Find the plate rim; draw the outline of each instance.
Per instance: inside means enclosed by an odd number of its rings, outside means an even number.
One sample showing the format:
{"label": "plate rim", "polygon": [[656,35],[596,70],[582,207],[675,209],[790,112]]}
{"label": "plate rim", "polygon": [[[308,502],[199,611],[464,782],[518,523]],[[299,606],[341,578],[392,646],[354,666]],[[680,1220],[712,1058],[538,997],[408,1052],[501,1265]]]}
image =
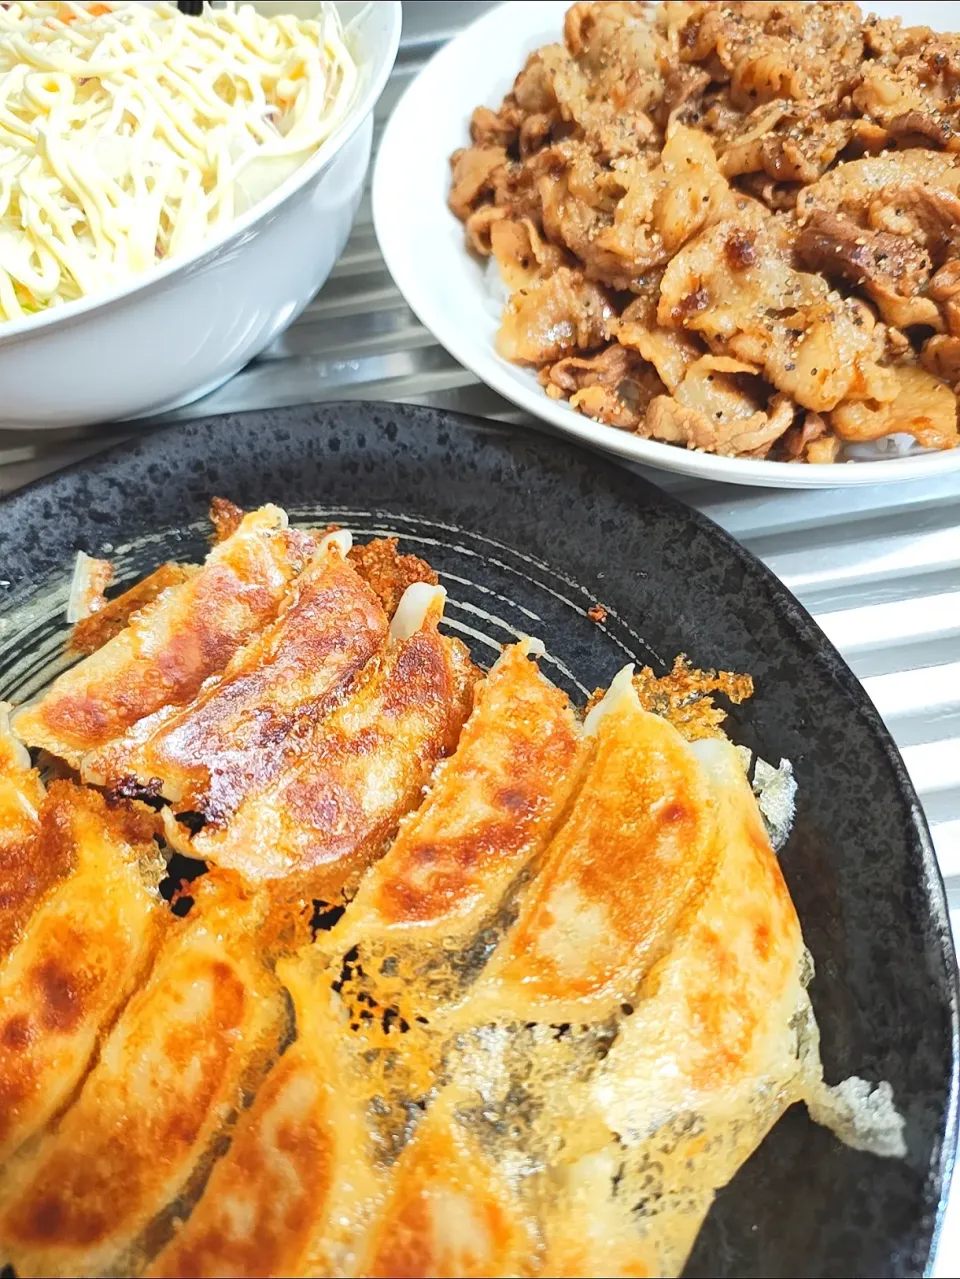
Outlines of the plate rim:
{"label": "plate rim", "polygon": [[[431,418],[439,429],[474,432],[507,449],[539,454],[546,461],[556,456],[557,447],[599,479],[616,496],[631,504],[646,497],[694,525],[712,539],[768,592],[779,613],[805,649],[829,670],[830,677],[848,698],[850,713],[860,715],[883,751],[909,813],[910,825],[917,841],[929,924],[936,932],[946,980],[945,1011],[948,1017],[951,1060],[939,1150],[924,1172],[926,1185],[933,1179],[940,1188],[924,1256],[914,1256],[925,1276],[933,1272],[960,1141],[960,980],[945,887],[925,813],[892,734],[846,660],[805,607],[771,569],[716,522],[644,476],[633,474],[610,457],[569,439],[559,440],[536,430],[517,435],[510,425],[453,410],[375,400],[341,400],[213,415],[177,422],[121,441],[0,496],[0,523],[22,502],[49,495],[81,473],[109,476],[120,462],[139,455],[147,462],[151,453],[179,435],[201,432],[213,439],[236,424],[267,418],[269,427],[280,426],[288,416],[311,417],[309,424],[300,422],[292,429],[316,432],[328,424],[336,428],[340,414],[363,412],[373,419],[378,413],[413,419],[408,428],[416,432],[416,418]],[[0,592],[0,617],[27,602],[49,581],[50,574]],[[173,511],[166,528],[185,527],[176,523]]]}
{"label": "plate rim", "polygon": [[[716,455],[643,438],[578,414],[564,401],[552,401],[534,384],[528,386],[521,369],[465,335],[470,329],[459,324],[460,315],[424,282],[429,277],[418,270],[418,257],[396,214],[398,202],[413,207],[414,192],[404,178],[411,140],[420,132],[410,124],[421,116],[421,101],[444,101],[440,86],[452,82],[446,66],[462,57],[479,32],[503,30],[506,37],[525,21],[520,15],[546,7],[528,0],[503,0],[460,31],[428,60],[402,94],[386,122],[374,162],[371,183],[371,207],[376,238],[386,265],[401,295],[424,327],[449,354],[487,386],[535,418],[595,448],[633,462],[698,478],[757,487],[809,489],[895,483],[960,471],[960,448],[918,455],[839,464],[796,464]],[[566,0],[557,0],[554,7],[567,8]],[[436,159],[445,165],[446,155]]]}

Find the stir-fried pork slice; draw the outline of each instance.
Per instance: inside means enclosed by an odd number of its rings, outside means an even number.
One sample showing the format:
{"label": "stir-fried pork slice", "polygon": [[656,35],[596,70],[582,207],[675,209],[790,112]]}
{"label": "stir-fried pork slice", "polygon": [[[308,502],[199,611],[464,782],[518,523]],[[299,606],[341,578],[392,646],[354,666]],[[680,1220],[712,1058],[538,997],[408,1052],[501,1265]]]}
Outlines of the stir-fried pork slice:
{"label": "stir-fried pork slice", "polygon": [[513,294],[506,307],[497,337],[497,351],[505,358],[515,362],[537,365],[553,362],[572,352],[604,345],[611,337],[614,312],[606,291],[585,278],[581,272],[561,267],[548,277]]}
{"label": "stir-fried pork slice", "polygon": [[876,56],[863,64],[861,82],[853,92],[853,102],[869,119],[883,126],[892,139],[903,142],[915,141],[954,152],[960,149],[960,38],[956,34],[935,32],[925,27],[902,27],[897,24],[868,18],[865,29],[868,46]]}
{"label": "stir-fried pork slice", "polygon": [[594,154],[605,160],[636,153],[639,146],[655,137],[656,129],[650,113],[662,96],[664,82],[663,69],[668,45],[657,29],[652,9],[624,2],[573,4],[566,14],[564,29],[565,44],[546,46],[539,54],[563,120],[577,124]]}
{"label": "stir-fried pork slice", "polygon": [[519,124],[522,119],[522,114],[517,112],[515,107],[511,113],[503,105],[498,113],[485,106],[476,107],[471,117],[470,128],[471,141],[475,147],[485,150],[498,147],[507,150],[517,143]]}
{"label": "stir-fried pork slice", "polygon": [[545,240],[530,219],[504,218],[489,226],[490,250],[495,258],[503,281],[511,292],[527,287],[552,274],[560,267],[569,264],[570,258],[563,250]]}
{"label": "stir-fried pork slice", "polygon": [[572,406],[588,416],[609,425],[628,430],[638,430],[652,400],[665,391],[664,387],[654,368],[636,352],[618,344],[613,344],[598,355],[586,358],[568,357],[543,370],[539,378],[551,398],[568,398]]}
{"label": "stir-fried pork slice", "polygon": [[716,453],[734,456],[745,453],[764,455],[792,424],[796,410],[790,398],[780,393],[769,400],[754,366],[727,357],[707,355],[690,365],[680,383],[674,388],[672,396],[661,396],[652,402],[647,412],[643,434],[668,442]]}
{"label": "stir-fried pork slice", "polygon": [[109,804],[98,793],[66,781],[54,781],[41,805],[39,828],[31,842],[31,866],[22,871],[33,887],[37,876],[62,871],[35,905],[21,938],[0,970],[0,1165],[66,1105],[88,1067],[103,1032],[145,974],[169,917],[156,888],[166,868],[154,838],[159,823],[148,809],[123,803]]}
{"label": "stir-fried pork slice", "polygon": [[682,61],[706,63],[715,80],[728,79],[730,99],[735,108],[750,110],[758,104],[782,98],[797,102],[837,103],[857,79],[863,52],[860,9],[853,3],[738,3],[691,6],[691,17],[679,33],[679,53]]}
{"label": "stir-fried pork slice", "polygon": [[951,388],[922,368],[902,366],[893,370],[898,386],[897,396],[890,402],[878,405],[867,402],[843,403],[830,414],[831,425],[841,439],[853,442],[872,441],[897,432],[910,434],[924,447],[942,449],[955,448],[959,442],[957,421],[958,401]]}
{"label": "stir-fried pork slice", "polygon": [[847,216],[814,210],[800,230],[795,245],[797,260],[802,267],[862,288],[875,303],[885,321],[898,327],[920,324],[940,328],[941,320],[937,303],[925,295],[931,272],[931,260],[928,252],[906,236],[863,229]]}
{"label": "stir-fried pork slice", "polygon": [[144,717],[167,707],[182,706],[196,695],[205,679],[222,671],[234,653],[276,615],[291,582],[316,546],[312,537],[287,528],[286,514],[277,507],[267,506],[244,517],[236,532],[213,548],[200,571],[161,592],[154,602],[134,615],[123,630],[73,668],[58,677],[39,701],[16,712],[11,727],[28,745],[43,748],[78,769],[85,754],[118,737]]}
{"label": "stir-fried pork slice", "polygon": [[655,267],[662,267],[677,250],[699,231],[731,211],[732,197],[728,183],[719,171],[712,144],[702,132],[678,125],[665,143],[657,166],[649,168],[639,161],[632,173],[625,172],[630,184],[614,212],[612,225],[600,231],[595,237],[596,247],[612,254],[623,263],[622,269],[632,278],[641,277]]}
{"label": "stir-fried pork slice", "polygon": [[929,254],[935,267],[956,256],[960,247],[960,157],[919,149],[911,149],[849,162],[841,165],[801,192],[797,202],[797,217],[804,223],[815,213],[843,213],[854,219],[860,226],[907,237]]}
{"label": "stir-fried pork slice", "polygon": [[662,98],[656,110],[656,119],[668,137],[676,124],[692,124],[698,119],[702,111],[702,97],[711,82],[710,73],[699,67],[681,64],[673,67],[666,74]]}
{"label": "stir-fried pork slice", "polygon": [[786,432],[777,450],[788,462],[818,462],[824,464],[834,462],[839,452],[840,442],[836,437],[830,434],[828,424],[820,414],[808,411],[801,422],[793,426]]}
{"label": "stir-fried pork slice", "polygon": [[897,390],[890,370],[880,366],[882,335],[863,306],[834,292],[820,275],[795,270],[788,261],[789,245],[759,206],[743,198],[736,219],[725,220],[706,230],[676,255],[664,273],[657,319],[665,326],[677,325],[701,335],[714,350],[754,365],[773,386],[804,407],[823,412],[850,398],[892,400]]}
{"label": "stir-fried pork slice", "polygon": [[960,259],[946,262],[935,274],[928,287],[929,296],[937,302],[940,307],[948,335],[960,336]]}
{"label": "stir-fried pork slice", "polygon": [[854,121],[827,119],[817,108],[793,107],[787,102],[777,100],[758,107],[745,116],[742,123],[717,139],[720,171],[728,178],[751,173],[764,173],[778,183],[792,182],[811,183],[826,171],[849,141],[854,131]]}
{"label": "stir-fried pork slice", "polygon": [[601,243],[599,237],[612,226],[615,212],[635,175],[644,175],[657,163],[643,158],[627,161],[616,167],[602,166],[581,140],[564,139],[542,151],[527,167],[527,172],[536,177],[537,217],[548,240],[575,256],[588,278],[618,289],[632,289],[637,273],[635,256],[625,258]]}
{"label": "stir-fried pork slice", "polygon": [[455,153],[451,160],[452,168],[452,185],[448,200],[449,207],[459,219],[464,220],[480,199],[492,193],[492,179],[495,172],[507,164],[507,154],[503,147],[495,146],[470,147]]}
{"label": "stir-fried pork slice", "polygon": [[651,287],[629,304],[620,317],[616,330],[617,341],[623,346],[635,349],[644,359],[653,365],[666,388],[672,392],[683,379],[689,367],[706,353],[703,345],[697,337],[682,330],[661,326],[657,318],[660,277],[655,275],[651,280]]}
{"label": "stir-fried pork slice", "polygon": [[744,175],[737,180],[737,187],[744,192],[760,202],[773,212],[789,212],[794,210],[802,185],[798,183],[777,183],[763,173],[752,173]]}
{"label": "stir-fried pork slice", "polygon": [[921,353],[921,362],[924,369],[954,387],[955,392],[960,383],[960,337],[937,334],[928,340]]}

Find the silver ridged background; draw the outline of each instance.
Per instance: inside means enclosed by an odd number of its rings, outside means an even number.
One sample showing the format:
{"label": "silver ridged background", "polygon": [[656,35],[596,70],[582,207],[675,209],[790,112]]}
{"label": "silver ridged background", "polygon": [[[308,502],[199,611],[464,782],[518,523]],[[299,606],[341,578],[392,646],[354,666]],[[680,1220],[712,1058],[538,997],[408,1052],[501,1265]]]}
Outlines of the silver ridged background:
{"label": "silver ridged background", "polygon": [[[902,484],[831,491],[778,491],[713,485],[652,471],[649,477],[717,521],[773,569],[809,610],[855,670],[897,740],[928,817],[948,891],[955,934],[960,923],[960,474]],[[456,409],[523,425],[524,415],[481,385],[439,346],[403,302],[379,254],[365,196],[352,237],[328,284],[295,325],[246,370],[205,400],[161,419],[171,421],[220,412],[345,398],[398,400]],[[41,433],[0,432],[0,494],[123,439],[130,432],[107,427]],[[376,112],[380,127],[412,77],[442,42],[490,5],[480,0],[451,3],[407,2],[404,7],[404,35],[397,67]],[[935,1274],[960,1274],[960,1191],[948,1212]],[[856,760],[837,760],[837,769],[856,770]]]}

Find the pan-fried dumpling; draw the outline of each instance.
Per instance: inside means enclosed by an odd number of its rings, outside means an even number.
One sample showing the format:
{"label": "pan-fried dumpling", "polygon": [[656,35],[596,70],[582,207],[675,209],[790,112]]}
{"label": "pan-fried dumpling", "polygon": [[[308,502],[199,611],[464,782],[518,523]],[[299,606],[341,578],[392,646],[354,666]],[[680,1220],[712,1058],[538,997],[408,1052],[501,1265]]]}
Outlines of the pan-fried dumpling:
{"label": "pan-fried dumpling", "polygon": [[435,764],[453,750],[470,709],[475,672],[464,646],[438,632],[444,591],[418,582],[407,589],[391,625],[394,638],[375,662],[369,664],[353,696],[302,737],[284,757],[282,769],[266,787],[247,796],[225,828],[206,827],[191,842],[193,855],[234,870],[253,882],[295,877],[317,896],[332,900],[382,854],[403,815],[418,803]]}
{"label": "pan-fried dumpling", "polygon": [[70,652],[77,655],[90,655],[129,626],[134,615],[152,603],[167,589],[181,584],[199,571],[199,566],[168,561],[112,599],[99,598],[96,607],[79,618],[71,631],[68,643]]}
{"label": "pan-fried dumpling", "polygon": [[508,646],[476,690],[475,705],[452,758],[439,765],[424,804],[403,822],[399,835],[384,858],[370,871],[334,937],[349,942],[366,934],[384,937],[406,934],[418,937],[462,930],[494,905],[521,868],[539,851],[559,819],[576,780],[581,749],[580,730],[567,696],[541,676],[535,662],[528,658],[529,644],[523,643]]}
{"label": "pan-fried dumpling", "polygon": [[168,706],[181,706],[197,694],[204,680],[222,670],[237,649],[276,615],[290,582],[314,547],[313,538],[287,528],[286,514],[275,506],[266,506],[245,516],[234,534],[213,548],[201,570],[161,593],[154,602],[135,615],[125,629],[59,678],[37,702],[18,711],[12,721],[13,730],[28,746],[44,748],[78,769],[85,754],[118,737],[141,719]]}
{"label": "pan-fried dumpling", "polygon": [[801,1098],[819,1095],[821,1075],[816,1028],[805,986],[810,971],[797,916],[734,747],[724,740],[706,740],[693,746],[717,799],[720,837],[717,870],[700,904],[675,932],[668,952],[646,975],[617,1039],[589,1082],[584,1113],[601,1121],[610,1135],[605,1146],[572,1163],[558,1163],[549,1174],[546,1273],[577,1275],[679,1274],[717,1189],[727,1183],[787,1107]]}
{"label": "pan-fried dumpling", "polygon": [[580,727],[567,696],[543,678],[528,654],[532,640],[507,647],[484,680],[476,686],[474,708],[462,732],[455,754],[438,766],[426,798],[418,810],[405,818],[398,836],[383,858],[368,872],[342,921],[320,943],[336,960],[356,947],[351,988],[385,1007],[397,1006],[408,1024],[422,1014],[431,1015],[432,1004],[457,997],[477,974],[477,938],[482,933],[484,954],[505,927],[518,883],[542,850],[561,817],[579,778],[584,749]]}
{"label": "pan-fried dumpling", "polygon": [[604,700],[589,714],[584,730],[595,739],[582,782],[566,818],[546,850],[543,867],[524,896],[516,921],[498,948],[475,989],[471,1004],[488,1005],[492,1016],[559,1022],[602,1019],[631,995],[643,973],[666,951],[684,914],[699,901],[715,866],[715,802],[692,748],[665,719],[641,710],[628,667],[615,679]]}
{"label": "pan-fried dumpling", "polygon": [[137,1269],[162,1236],[165,1211],[186,1193],[215,1139],[241,1101],[245,1089],[258,1081],[277,1048],[288,1021],[279,988],[263,964],[257,934],[264,921],[267,902],[239,891],[229,881],[210,876],[195,884],[195,905],[184,922],[173,921],[146,983],[131,999],[107,1039],[75,1102],[36,1148],[8,1165],[0,1183],[0,1254],[23,1276],[125,1273]]}
{"label": "pan-fried dumpling", "polygon": [[249,789],[265,786],[283,763],[283,750],[291,733],[305,733],[346,695],[361,670],[387,640],[388,619],[374,594],[344,557],[350,546],[349,534],[340,532],[324,538],[316,554],[296,580],[276,620],[233,656],[222,676],[208,684],[196,699],[172,714],[143,721],[123,737],[84,757],[83,772],[86,779],[113,787],[155,786],[181,810],[191,810],[220,826],[232,815]]}
{"label": "pan-fried dumpling", "polygon": [[156,818],[148,809],[120,802],[108,805],[98,793],[65,781],[54,781],[41,805],[39,827],[31,845],[31,859],[38,865],[63,866],[64,873],[36,905],[22,937],[0,971],[0,1165],[68,1102],[97,1047],[100,1036],[146,972],[169,916],[155,888],[165,869],[155,841]]}
{"label": "pan-fried dumpling", "polygon": [[495,1167],[454,1117],[452,1098],[442,1097],[420,1123],[413,1138],[397,1164],[382,1205],[364,1236],[365,1248],[353,1273],[371,1279],[391,1279],[395,1276],[460,1276],[469,1279],[530,1273],[536,1253],[536,1235],[504,1173]]}
{"label": "pan-fried dumpling", "polygon": [[6,706],[0,702],[0,965],[19,939],[36,903],[64,869],[65,859],[48,855],[42,858],[36,857],[34,845],[40,822],[39,813],[44,791],[39,774],[32,766],[29,754],[10,732]]}
{"label": "pan-fried dumpling", "polygon": [[297,1038],[272,1067],[250,1108],[239,1119],[229,1148],[215,1166],[202,1197],[182,1227],[148,1269],[150,1277],[211,1277],[309,1274],[316,1248],[329,1248],[331,1235],[349,1197],[362,1203],[371,1192],[367,1152],[368,1136],[361,1109],[351,1096],[339,1057],[340,1026],[301,963],[283,962],[277,970],[294,1001]]}

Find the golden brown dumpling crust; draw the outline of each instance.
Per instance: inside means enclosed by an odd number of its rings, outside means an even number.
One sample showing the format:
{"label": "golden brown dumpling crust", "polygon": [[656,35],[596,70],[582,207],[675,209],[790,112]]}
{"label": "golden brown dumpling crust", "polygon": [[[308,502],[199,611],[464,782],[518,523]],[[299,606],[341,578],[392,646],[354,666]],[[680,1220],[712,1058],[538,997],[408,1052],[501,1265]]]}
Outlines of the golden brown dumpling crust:
{"label": "golden brown dumpling crust", "polygon": [[78,769],[86,753],[119,736],[144,717],[169,706],[181,706],[196,695],[205,679],[223,670],[235,651],[275,616],[290,583],[312,547],[312,540],[286,527],[286,516],[278,508],[268,506],[245,517],[235,533],[212,550],[200,572],[161,593],[153,604],[138,613],[124,630],[57,680],[39,702],[16,713],[12,728],[27,745],[43,748]]}

